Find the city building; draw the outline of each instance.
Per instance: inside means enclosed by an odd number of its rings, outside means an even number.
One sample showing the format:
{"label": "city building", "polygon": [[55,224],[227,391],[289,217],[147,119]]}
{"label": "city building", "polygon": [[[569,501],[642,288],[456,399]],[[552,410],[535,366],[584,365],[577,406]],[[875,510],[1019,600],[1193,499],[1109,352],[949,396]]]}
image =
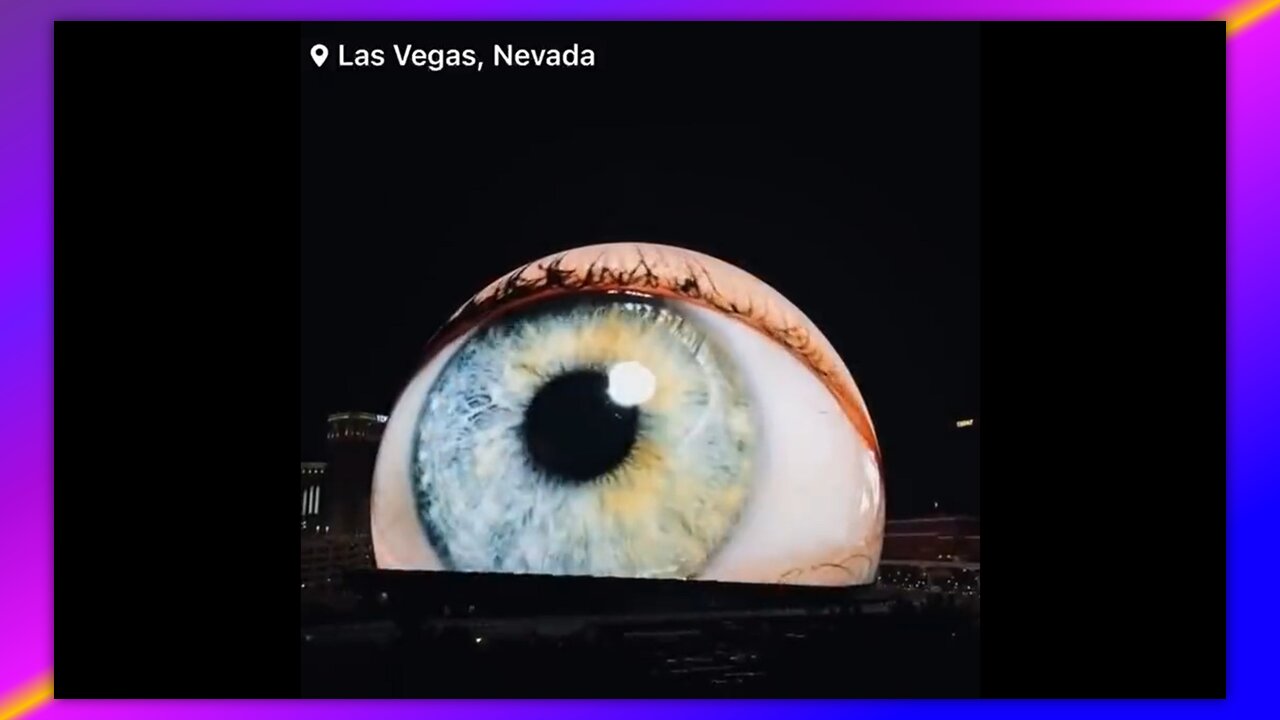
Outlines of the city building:
{"label": "city building", "polygon": [[370,502],[372,478],[378,448],[388,416],[362,412],[343,412],[330,415],[327,420],[326,442],[328,458],[320,512],[321,523],[332,532],[347,534],[368,534],[370,530]]}
{"label": "city building", "polygon": [[328,463],[320,462],[301,462],[301,484],[300,488],[302,505],[301,528],[302,532],[323,532],[323,525],[319,523],[321,502],[323,496],[324,480]]}
{"label": "city building", "polygon": [[976,597],[980,592],[980,520],[974,517],[953,515],[887,520],[878,580],[880,584],[914,591],[951,593]]}
{"label": "city building", "polygon": [[891,519],[886,522],[878,579],[879,584],[912,591],[958,594],[975,598],[979,595],[980,575],[980,521],[977,517],[955,512],[946,512],[946,508],[976,508],[979,486],[979,458],[978,421],[970,414],[961,414],[947,426],[938,430],[936,450],[947,469],[946,482],[936,489],[932,515],[901,519]]}
{"label": "city building", "polygon": [[370,501],[373,473],[379,444],[388,418],[384,415],[362,412],[341,412],[328,416],[326,431],[326,462],[302,462],[302,486],[301,586],[304,601],[331,604],[345,595],[344,578],[348,572],[371,569],[374,565],[370,529]]}
{"label": "city building", "polygon": [[354,571],[372,569],[373,565],[371,546],[365,536],[322,532],[308,536],[304,534],[302,540],[300,570],[301,590],[304,599],[320,603],[328,603],[337,599],[346,591],[345,574]]}
{"label": "city building", "polygon": [[894,520],[887,520],[881,558],[893,560],[931,562],[935,561],[980,562],[980,521],[973,517],[953,515]]}

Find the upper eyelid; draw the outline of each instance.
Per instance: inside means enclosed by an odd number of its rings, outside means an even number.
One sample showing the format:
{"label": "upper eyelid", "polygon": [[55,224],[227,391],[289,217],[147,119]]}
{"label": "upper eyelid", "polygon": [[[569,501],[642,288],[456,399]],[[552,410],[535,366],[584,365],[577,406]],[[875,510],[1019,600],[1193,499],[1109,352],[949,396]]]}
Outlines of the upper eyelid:
{"label": "upper eyelid", "polygon": [[810,368],[832,391],[864,442],[879,457],[879,447],[864,404],[833,349],[802,314],[763,282],[740,269],[704,255],[677,248],[649,244],[629,243],[581,247],[549,256],[515,269],[493,282],[462,306],[429,344],[428,357],[495,312],[508,311],[526,303],[557,294],[584,291],[631,291],[686,300],[728,314],[783,345]]}

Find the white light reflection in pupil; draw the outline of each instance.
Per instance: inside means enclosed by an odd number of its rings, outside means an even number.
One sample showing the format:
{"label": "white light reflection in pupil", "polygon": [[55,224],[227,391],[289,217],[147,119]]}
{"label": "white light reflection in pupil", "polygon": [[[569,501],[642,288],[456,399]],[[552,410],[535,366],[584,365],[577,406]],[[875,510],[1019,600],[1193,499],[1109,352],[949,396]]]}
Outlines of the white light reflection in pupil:
{"label": "white light reflection in pupil", "polygon": [[653,397],[656,390],[656,376],[646,367],[637,361],[625,361],[612,366],[609,371],[607,392],[613,402],[624,407],[633,407],[644,403]]}

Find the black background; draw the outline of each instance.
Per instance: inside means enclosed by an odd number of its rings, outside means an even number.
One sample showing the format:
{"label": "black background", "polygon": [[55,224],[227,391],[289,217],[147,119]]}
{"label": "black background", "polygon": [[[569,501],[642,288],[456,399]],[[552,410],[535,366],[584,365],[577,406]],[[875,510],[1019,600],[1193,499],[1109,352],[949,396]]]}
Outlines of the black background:
{"label": "black background", "polygon": [[[342,409],[386,413],[421,362],[427,339],[462,303],[499,275],[552,252],[594,243],[633,240],[686,246],[734,263],[768,282],[810,316],[849,365],[869,405],[885,461],[890,515],[911,517],[933,509],[978,512],[977,438],[954,423],[976,414],[978,395],[979,48],[977,26],[721,25],[710,43],[704,26],[575,25],[308,27],[301,46],[324,42],[332,56],[320,69],[304,56],[302,80],[302,460],[323,459],[324,418]],[[490,47],[513,40],[526,47],[591,46],[597,63],[591,68],[494,69]],[[391,45],[476,48],[486,68],[435,73],[396,67]],[[388,65],[364,70],[336,66],[339,41],[348,49],[385,47]]]}
{"label": "black background", "polygon": [[[306,266],[300,274],[299,121],[302,39],[298,25],[60,25],[55,32],[56,369],[55,688],[58,697],[286,697],[298,694],[297,572],[294,471],[304,439],[293,423],[300,403],[298,327]],[[983,692],[995,696],[1220,696],[1225,692],[1224,549],[1224,416],[1225,32],[1222,23],[1097,25],[984,24],[981,30],[981,400],[984,558]],[[642,204],[578,226],[577,233],[667,232],[691,244],[738,220],[625,228],[613,219],[638,216]],[[787,286],[786,293],[825,329],[835,311]],[[460,303],[493,269],[453,269]],[[538,209],[521,220],[493,218],[484,227],[538,227]],[[512,124],[548,108],[532,97],[511,112]],[[733,259],[769,278],[768,271],[744,244]],[[423,332],[439,318],[405,314],[406,333]],[[388,186],[374,219],[406,199]],[[857,352],[841,349],[857,373],[876,375]],[[350,300],[376,315],[386,303],[363,294]],[[916,208],[906,212],[917,231],[931,212]],[[565,219],[579,196],[546,210]],[[869,302],[849,283],[850,302]],[[567,232],[541,240],[563,247]],[[705,26],[709,46],[719,29]]]}

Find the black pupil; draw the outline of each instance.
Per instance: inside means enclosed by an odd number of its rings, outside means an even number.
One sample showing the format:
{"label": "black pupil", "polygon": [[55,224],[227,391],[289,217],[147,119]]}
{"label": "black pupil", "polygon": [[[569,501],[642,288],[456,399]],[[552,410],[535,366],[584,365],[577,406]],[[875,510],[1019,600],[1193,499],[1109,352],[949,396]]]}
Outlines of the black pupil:
{"label": "black pupil", "polygon": [[602,372],[585,370],[566,373],[549,381],[537,392],[526,410],[523,426],[524,439],[530,456],[538,466],[551,476],[574,482],[584,482],[598,477],[620,465],[629,454],[636,439],[638,408],[618,405],[608,395],[608,377]]}

